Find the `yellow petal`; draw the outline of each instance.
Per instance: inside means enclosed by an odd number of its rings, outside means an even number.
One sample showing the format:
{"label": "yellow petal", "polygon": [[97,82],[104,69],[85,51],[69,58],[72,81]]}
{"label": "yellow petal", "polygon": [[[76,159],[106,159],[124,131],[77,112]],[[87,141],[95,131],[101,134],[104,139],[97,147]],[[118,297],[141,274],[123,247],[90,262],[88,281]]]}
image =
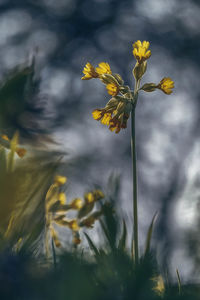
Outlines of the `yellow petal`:
{"label": "yellow petal", "polygon": [[105,62],[101,62],[100,64],[99,62],[99,67],[96,68],[96,72],[100,75],[105,74],[112,74],[111,69],[109,64]]}

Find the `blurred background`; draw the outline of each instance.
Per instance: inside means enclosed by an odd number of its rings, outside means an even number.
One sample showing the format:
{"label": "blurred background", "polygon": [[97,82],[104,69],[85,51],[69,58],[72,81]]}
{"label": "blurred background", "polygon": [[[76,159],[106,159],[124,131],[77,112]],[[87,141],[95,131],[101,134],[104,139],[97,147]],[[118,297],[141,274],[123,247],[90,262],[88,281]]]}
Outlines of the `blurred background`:
{"label": "blurred background", "polygon": [[159,260],[163,266],[169,263],[171,273],[175,275],[175,268],[179,269],[183,281],[198,280],[197,272],[200,261],[200,240],[199,236],[200,218],[199,210],[200,184],[200,140],[199,136],[200,114],[199,56],[200,38],[200,5],[198,0],[126,0],[120,1],[114,0],[0,0],[0,74],[1,78],[13,67],[26,61],[36,53],[36,72],[41,74],[40,93],[45,108],[43,120],[40,125],[48,131],[58,143],[57,148],[67,154],[67,169],[63,170],[69,181],[69,197],[80,196],[93,185],[105,186],[112,171],[120,175],[121,189],[117,209],[131,226],[132,220],[132,194],[130,140],[130,127],[117,135],[111,132],[104,126],[92,119],[92,109],[103,107],[109,99],[105,88],[99,80],[81,81],[82,69],[89,60],[94,66],[103,61],[108,62],[115,73],[120,73],[127,85],[134,86],[132,72],[135,62],[132,52],[132,43],[139,39],[150,41],[152,54],[148,62],[148,70],[142,82],[159,82],[164,76],[170,76],[175,82],[175,90],[170,97],[159,91],[140,94],[136,118],[139,197],[139,228],[141,248],[144,242],[146,231],[154,213],[158,212],[154,241],[157,246]]}

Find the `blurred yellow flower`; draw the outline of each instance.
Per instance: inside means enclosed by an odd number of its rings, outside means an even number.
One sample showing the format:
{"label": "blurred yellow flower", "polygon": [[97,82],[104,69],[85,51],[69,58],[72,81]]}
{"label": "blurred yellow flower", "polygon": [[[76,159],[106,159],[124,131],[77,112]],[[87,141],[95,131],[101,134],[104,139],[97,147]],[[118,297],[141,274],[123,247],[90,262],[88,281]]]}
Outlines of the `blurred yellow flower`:
{"label": "blurred yellow flower", "polygon": [[83,203],[82,199],[78,198],[76,198],[73,200],[72,201],[69,205],[71,209],[73,209],[78,210],[82,208],[83,204]]}
{"label": "blurred yellow flower", "polygon": [[67,179],[66,177],[58,175],[56,175],[54,179],[54,184],[58,186],[60,186],[66,183]]}
{"label": "blurred yellow flower", "polygon": [[62,206],[63,205],[66,204],[66,197],[65,193],[62,192],[58,194],[58,200]]}
{"label": "blurred yellow flower", "polygon": [[99,67],[96,68],[96,72],[100,75],[107,74],[112,74],[111,68],[110,68],[109,64],[105,62],[101,62],[100,64],[99,62]]}
{"label": "blurred yellow flower", "polygon": [[169,77],[164,77],[160,82],[158,85],[158,88],[164,92],[164,93],[169,95],[170,94],[172,93],[172,89],[174,88],[174,81]]}
{"label": "blurred yellow flower", "polygon": [[151,56],[151,52],[152,51],[148,50],[150,43],[146,41],[141,42],[139,39],[138,41],[136,41],[133,45],[133,54],[138,62],[140,64],[146,60]]}
{"label": "blurred yellow flower", "polygon": [[83,70],[83,74],[84,74],[86,75],[81,78],[83,80],[88,80],[93,78],[97,78],[99,76],[97,72],[96,72],[94,67],[88,62],[84,68]]}
{"label": "blurred yellow flower", "polygon": [[79,226],[76,219],[73,219],[73,220],[66,222],[68,223],[68,227],[72,230],[74,231],[78,231],[79,230]]}
{"label": "blurred yellow flower", "polygon": [[119,86],[118,85],[113,83],[110,83],[106,85],[106,87],[108,94],[112,96],[116,96],[119,92]]}
{"label": "blurred yellow flower", "polygon": [[91,203],[95,201],[95,198],[92,192],[88,192],[90,193],[86,193],[84,196],[85,202],[87,203]]}

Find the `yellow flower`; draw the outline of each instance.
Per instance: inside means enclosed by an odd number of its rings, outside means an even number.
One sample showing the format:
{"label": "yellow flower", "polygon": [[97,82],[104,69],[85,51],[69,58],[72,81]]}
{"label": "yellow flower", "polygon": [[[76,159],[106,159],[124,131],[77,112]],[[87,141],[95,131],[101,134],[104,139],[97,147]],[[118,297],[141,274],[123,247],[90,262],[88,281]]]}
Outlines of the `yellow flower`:
{"label": "yellow flower", "polygon": [[108,94],[110,94],[112,96],[116,96],[119,92],[119,86],[118,85],[113,83],[110,83],[106,85],[106,90],[107,88]]}
{"label": "yellow flower", "polygon": [[99,62],[99,67],[96,68],[96,72],[100,75],[107,74],[112,74],[111,68],[110,68],[109,64],[105,62],[101,62],[100,64]]}
{"label": "yellow flower", "polygon": [[78,210],[82,208],[83,204],[83,203],[82,199],[78,198],[76,198],[73,200],[72,201],[69,205],[71,209],[73,209]]}
{"label": "yellow flower", "polygon": [[58,194],[58,201],[59,201],[61,205],[65,205],[66,203],[66,197],[65,193],[62,192]]}
{"label": "yellow flower", "polygon": [[85,202],[88,203],[93,203],[95,201],[95,197],[94,197],[93,193],[89,192],[90,193],[86,193],[84,196]]}
{"label": "yellow flower", "polygon": [[102,118],[101,121],[101,122],[103,125],[107,125],[108,126],[112,117],[112,114],[110,113],[105,113]]}
{"label": "yellow flower", "polygon": [[66,183],[67,179],[66,177],[58,175],[56,175],[54,179],[54,181],[55,185],[60,186]]}
{"label": "yellow flower", "polygon": [[101,122],[103,125],[107,125],[108,126],[110,121],[112,117],[112,113],[111,112],[109,113],[105,113],[107,112],[103,109],[95,109],[92,113],[94,119],[98,121],[101,120]]}
{"label": "yellow flower", "polygon": [[165,94],[169,94],[168,95],[172,93],[172,88],[174,88],[174,81],[169,77],[164,77],[160,82],[158,85],[158,88],[162,90]]}
{"label": "yellow flower", "polygon": [[97,78],[99,76],[97,72],[96,72],[94,67],[88,62],[84,68],[83,70],[83,74],[84,74],[86,75],[81,78],[83,80],[88,80],[93,78]]}
{"label": "yellow flower", "polygon": [[21,148],[17,148],[16,151],[17,155],[21,158],[23,158],[25,155],[27,151],[25,150],[27,149]]}
{"label": "yellow flower", "polygon": [[98,121],[102,118],[103,114],[102,113],[103,110],[99,109],[94,109],[96,110],[93,110],[92,114],[94,119]]}
{"label": "yellow flower", "polygon": [[74,231],[78,231],[79,230],[79,226],[77,222],[77,220],[73,219],[74,220],[68,221],[68,227]]}
{"label": "yellow flower", "polygon": [[148,50],[150,43],[146,41],[141,42],[139,39],[138,41],[133,44],[133,54],[138,62],[140,64],[146,60],[151,56],[151,52],[152,51]]}

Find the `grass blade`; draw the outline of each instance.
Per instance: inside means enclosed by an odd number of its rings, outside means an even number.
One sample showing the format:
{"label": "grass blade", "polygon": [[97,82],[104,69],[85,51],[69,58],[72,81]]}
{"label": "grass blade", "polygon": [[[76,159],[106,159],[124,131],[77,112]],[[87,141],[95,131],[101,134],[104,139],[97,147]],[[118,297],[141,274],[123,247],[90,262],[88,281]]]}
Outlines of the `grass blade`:
{"label": "grass blade", "polygon": [[178,269],[176,269],[177,278],[178,284],[179,295],[180,293],[181,295],[181,282],[180,275]]}
{"label": "grass blade", "polygon": [[122,235],[120,239],[118,247],[120,250],[124,250],[126,245],[127,231],[127,229],[125,221],[123,219],[123,230]]}
{"label": "grass blade", "polygon": [[95,254],[97,257],[99,255],[99,251],[96,246],[95,246],[93,242],[87,233],[84,233],[85,236],[88,242],[90,248]]}
{"label": "grass blade", "polygon": [[148,230],[146,241],[145,247],[144,256],[145,257],[149,254],[151,241],[153,229],[154,224],[156,216],[157,216],[157,212],[156,212],[152,219],[151,223]]}

